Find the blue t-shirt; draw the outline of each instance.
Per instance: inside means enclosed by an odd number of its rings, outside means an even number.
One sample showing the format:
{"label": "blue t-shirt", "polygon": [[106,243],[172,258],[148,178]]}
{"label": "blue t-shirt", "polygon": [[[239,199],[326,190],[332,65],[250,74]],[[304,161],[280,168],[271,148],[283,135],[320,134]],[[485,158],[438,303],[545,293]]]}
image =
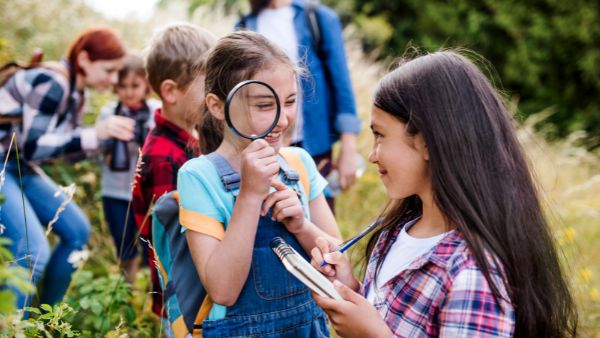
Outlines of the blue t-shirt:
{"label": "blue t-shirt", "polygon": [[[183,226],[183,230],[188,229],[209,235],[221,240],[231,218],[234,206],[234,192],[225,190],[215,166],[206,156],[201,156],[190,160],[178,171],[177,189],[179,196],[180,208],[186,211],[179,213],[193,217],[180,218],[180,222]],[[310,213],[308,203],[319,196],[327,185],[327,181],[320,175],[312,158],[304,149],[295,147],[286,148],[295,154],[304,164],[310,183],[310,197],[302,199],[305,217],[310,219]],[[299,180],[296,187],[305,193]],[[283,174],[281,170],[280,175],[284,183]]]}

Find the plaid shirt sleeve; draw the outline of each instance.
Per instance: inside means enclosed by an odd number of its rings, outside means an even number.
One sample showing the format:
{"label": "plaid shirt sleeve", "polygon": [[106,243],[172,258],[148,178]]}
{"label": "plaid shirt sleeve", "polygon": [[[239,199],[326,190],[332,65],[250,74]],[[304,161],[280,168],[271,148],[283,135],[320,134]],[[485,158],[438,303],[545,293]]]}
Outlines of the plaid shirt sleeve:
{"label": "plaid shirt sleeve", "polygon": [[[515,314],[513,306],[507,301],[508,297],[505,293],[505,288],[501,288],[502,298],[499,305],[495,300],[491,290],[481,270],[474,267],[466,267],[455,276],[440,310],[440,337],[512,337],[515,324]],[[502,282],[497,274],[491,274],[497,286]]]}
{"label": "plaid shirt sleeve", "polygon": [[151,205],[155,202],[164,194],[176,189],[177,173],[178,167],[175,163],[168,161],[157,162],[153,162],[147,167],[143,169],[135,188],[134,193],[134,212],[139,231],[141,236],[146,239],[150,239],[151,223],[151,218],[146,216]]}

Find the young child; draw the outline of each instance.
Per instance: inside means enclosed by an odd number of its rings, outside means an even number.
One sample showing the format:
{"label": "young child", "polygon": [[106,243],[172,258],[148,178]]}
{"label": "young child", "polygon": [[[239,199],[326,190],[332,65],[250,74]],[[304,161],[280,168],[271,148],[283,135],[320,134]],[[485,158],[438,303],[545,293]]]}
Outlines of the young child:
{"label": "young child", "polygon": [[[143,239],[151,241],[151,227],[152,221],[149,217],[150,209],[156,200],[165,193],[175,189],[177,182],[177,171],[189,159],[199,155],[198,135],[195,129],[202,104],[204,79],[203,70],[206,59],[206,53],[214,43],[215,39],[210,32],[188,24],[176,24],[164,28],[153,37],[148,52],[146,63],[149,82],[152,88],[159,96],[162,102],[162,109],[158,109],[154,114],[155,126],[147,137],[142,150],[142,158],[141,173],[137,176],[133,194],[133,208],[137,225]],[[166,318],[163,307],[162,293],[152,250],[148,253],[151,270],[153,290],[153,311],[162,318]]]}
{"label": "young child", "polygon": [[147,98],[150,91],[143,62],[139,56],[129,55],[118,74],[118,81],[114,89],[120,101],[110,103],[103,107],[98,118],[99,122],[113,115],[130,117],[136,121],[134,139],[128,142],[119,141],[112,139],[105,143],[102,170],[102,199],[105,218],[111,232],[117,251],[117,255],[127,281],[132,283],[135,279],[138,268],[137,229],[134,217],[130,207],[131,195],[131,186],[135,173],[138,151],[142,146],[149,129],[154,126],[153,114],[160,105],[159,101]]}
{"label": "young child", "polygon": [[[259,34],[246,31],[231,34],[219,40],[208,57],[205,86],[207,115],[212,127],[220,126],[224,136],[216,151],[188,161],[179,171],[178,188],[180,203],[180,222],[185,228],[189,248],[201,280],[213,304],[207,319],[202,324],[202,337],[244,336],[277,337],[320,337],[329,335],[324,313],[311,300],[309,289],[287,272],[269,245],[272,238],[281,236],[300,252],[305,253],[313,244],[317,236],[326,236],[332,241],[339,241],[340,233],[322,192],[326,184],[308,153],[300,148],[285,148],[304,164],[311,187],[305,190],[284,159],[278,156],[286,130],[296,117],[297,79],[296,68],[282,51]],[[251,142],[236,135],[229,129],[223,130],[224,104],[228,93],[237,83],[249,79],[262,81],[273,87],[281,102],[281,116],[275,128],[265,137]],[[215,128],[205,128],[210,134],[215,135]],[[255,93],[255,97],[263,97],[265,93]]]}
{"label": "young child", "polygon": [[419,57],[403,64],[382,79],[375,95],[371,119],[371,128],[375,139],[369,160],[378,167],[381,180],[392,202],[368,245],[366,275],[362,285],[356,280],[346,256],[332,251],[333,246],[324,239],[317,239],[317,248],[313,249],[313,265],[318,266],[325,260],[328,264],[320,270],[332,280],[345,300],[339,301],[314,296],[315,300],[328,314],[337,332],[343,337],[489,337],[554,337],[575,336],[577,316],[549,229],[522,149],[516,136],[512,120],[500,97],[480,70],[466,58],[455,52],[445,51]]}

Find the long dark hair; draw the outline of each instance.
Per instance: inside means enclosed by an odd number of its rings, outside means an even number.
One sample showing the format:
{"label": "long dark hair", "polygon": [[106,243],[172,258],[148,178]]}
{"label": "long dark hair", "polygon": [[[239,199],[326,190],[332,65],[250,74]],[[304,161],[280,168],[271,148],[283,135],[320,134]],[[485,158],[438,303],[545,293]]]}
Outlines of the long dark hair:
{"label": "long dark hair", "polygon": [[249,0],[249,2],[251,9],[251,14],[256,15],[265,8],[268,7],[272,0]]}
{"label": "long dark hair", "polygon": [[[205,93],[212,93],[225,102],[228,93],[239,82],[250,79],[259,71],[270,67],[277,63],[288,66],[298,74],[299,71],[282,50],[276,46],[263,36],[257,33],[249,31],[238,31],[221,38],[209,54],[206,63]],[[214,151],[219,146],[223,139],[223,133],[224,123],[212,116],[205,106],[198,128],[201,141],[201,152],[205,154]]]}
{"label": "long dark hair", "polygon": [[[560,337],[576,335],[577,314],[555,246],[542,210],[532,175],[528,167],[523,150],[516,137],[513,120],[499,95],[478,67],[458,52],[444,51],[419,57],[403,63],[381,80],[374,97],[374,105],[406,124],[408,134],[422,133],[429,153],[429,163],[434,199],[450,225],[456,226],[465,239],[497,300],[502,298],[490,275],[490,263],[486,258],[486,252],[491,252],[504,268],[504,280],[516,313],[515,337]],[[367,245],[367,255],[371,254],[374,244],[383,231],[403,224],[408,215],[421,212],[421,203],[416,195],[392,204],[384,214],[383,223]],[[386,248],[391,244],[389,236],[384,239]]]}

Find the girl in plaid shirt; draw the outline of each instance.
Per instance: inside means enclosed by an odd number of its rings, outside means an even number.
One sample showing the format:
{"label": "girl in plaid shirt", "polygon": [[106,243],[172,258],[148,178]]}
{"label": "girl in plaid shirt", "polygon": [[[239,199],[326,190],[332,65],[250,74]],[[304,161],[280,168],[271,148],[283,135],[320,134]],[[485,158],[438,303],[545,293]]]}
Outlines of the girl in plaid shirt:
{"label": "girl in plaid shirt", "polygon": [[375,94],[370,127],[375,139],[369,160],[377,165],[382,182],[391,201],[367,247],[368,260],[365,278],[361,285],[353,275],[349,260],[324,239],[318,239],[312,252],[315,266],[328,262],[321,271],[333,280],[344,300],[338,301],[313,295],[316,301],[327,313],[337,332],[343,337],[553,337],[576,336],[577,316],[524,154],[515,134],[511,116],[497,93],[480,70],[466,58],[455,52],[445,51],[419,57],[404,63],[383,78]]}

